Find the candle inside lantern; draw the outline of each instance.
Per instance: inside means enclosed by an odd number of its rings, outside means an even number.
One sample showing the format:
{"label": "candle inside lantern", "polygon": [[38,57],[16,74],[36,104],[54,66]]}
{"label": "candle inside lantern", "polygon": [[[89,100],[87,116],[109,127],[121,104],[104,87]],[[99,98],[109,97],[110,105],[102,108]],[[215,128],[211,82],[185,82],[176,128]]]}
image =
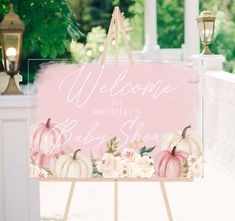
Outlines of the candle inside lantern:
{"label": "candle inside lantern", "polygon": [[9,63],[9,67],[10,71],[14,71],[15,69],[15,63],[17,51],[16,50],[14,47],[9,47],[6,51],[6,55],[8,59]]}

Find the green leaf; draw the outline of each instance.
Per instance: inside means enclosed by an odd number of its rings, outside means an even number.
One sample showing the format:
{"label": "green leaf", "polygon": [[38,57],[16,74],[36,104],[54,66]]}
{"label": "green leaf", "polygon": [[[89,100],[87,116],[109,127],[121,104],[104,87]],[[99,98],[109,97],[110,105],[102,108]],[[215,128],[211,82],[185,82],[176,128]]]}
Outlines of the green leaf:
{"label": "green leaf", "polygon": [[102,173],[98,172],[93,172],[93,177],[96,178],[102,178],[103,177]]}
{"label": "green leaf", "polygon": [[183,164],[181,170],[182,168],[182,173],[184,177],[186,177],[189,170],[189,168],[188,161],[186,160],[184,160]]}
{"label": "green leaf", "polygon": [[155,148],[155,146],[147,148],[146,149],[146,153],[148,153],[152,152]]}
{"label": "green leaf", "polygon": [[56,58],[57,56],[57,52],[56,48],[52,47],[51,46],[50,53],[50,57],[52,58]]}
{"label": "green leaf", "polygon": [[41,50],[41,53],[40,53],[43,59],[44,58],[48,57],[49,52],[49,48],[47,46],[43,46]]}
{"label": "green leaf", "polygon": [[65,48],[64,44],[61,44],[61,43],[57,46],[57,50],[58,54],[63,54],[65,52]]}
{"label": "green leaf", "polygon": [[147,147],[145,146],[141,148],[140,148],[139,152],[142,157],[144,154],[152,152],[155,148],[155,146],[151,147]]}
{"label": "green leaf", "polygon": [[141,148],[140,148],[139,152],[141,156],[145,153],[146,149],[146,146],[145,146]]}
{"label": "green leaf", "polygon": [[111,139],[109,143],[107,143],[107,151],[106,152],[108,153],[117,154],[116,151],[117,153],[118,142],[116,137],[115,137]]}

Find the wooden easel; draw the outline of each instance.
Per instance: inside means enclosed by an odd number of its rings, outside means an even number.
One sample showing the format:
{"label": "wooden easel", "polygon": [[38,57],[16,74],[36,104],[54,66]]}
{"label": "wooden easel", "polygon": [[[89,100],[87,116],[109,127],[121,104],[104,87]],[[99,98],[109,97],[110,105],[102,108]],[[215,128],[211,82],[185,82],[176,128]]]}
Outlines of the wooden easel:
{"label": "wooden easel", "polygon": [[168,199],[164,183],[169,182],[191,182],[194,180],[191,178],[119,178],[115,179],[111,178],[87,178],[81,179],[65,178],[61,179],[61,178],[57,179],[53,178],[42,178],[38,180],[41,182],[69,182],[72,184],[71,185],[65,209],[63,221],[67,221],[72,200],[73,194],[74,196],[75,184],[78,182],[110,182],[114,183],[114,221],[118,221],[118,190],[118,183],[123,182],[158,182],[160,185],[161,190],[165,206],[169,221],[173,221],[173,219]]}
{"label": "wooden easel", "polygon": [[[191,182],[193,179],[185,178],[174,179],[166,178],[153,178],[147,179],[131,178],[123,179],[125,178],[119,179],[105,179],[97,178],[99,179],[91,178],[85,179],[62,179],[57,180],[53,179],[48,179],[45,181],[59,181],[57,182],[64,181],[71,182],[71,185],[64,214],[64,221],[67,221],[74,191],[76,182],[114,182],[114,221],[118,221],[118,183],[121,182],[159,182],[163,198],[169,221],[173,221],[173,219],[168,199],[164,183],[167,182]],[[113,32],[114,30],[115,50],[115,61],[117,65],[119,58],[119,30],[120,30],[123,38],[124,44],[128,57],[129,62],[133,65],[133,60],[126,33],[123,21],[123,17],[119,8],[120,7],[115,7],[112,16],[106,40],[104,46],[104,50],[101,56],[101,64],[104,64],[110,43],[111,43]]]}
{"label": "wooden easel", "polygon": [[114,9],[111,20],[107,36],[104,46],[104,50],[101,56],[101,60],[100,63],[103,64],[104,64],[106,57],[112,38],[113,30],[114,32],[115,50],[115,62],[117,63],[119,59],[119,30],[121,31],[124,43],[125,48],[127,53],[129,62],[132,64],[133,64],[133,60],[130,48],[128,42],[127,36],[123,20],[123,17],[121,13],[120,8],[116,6]]}

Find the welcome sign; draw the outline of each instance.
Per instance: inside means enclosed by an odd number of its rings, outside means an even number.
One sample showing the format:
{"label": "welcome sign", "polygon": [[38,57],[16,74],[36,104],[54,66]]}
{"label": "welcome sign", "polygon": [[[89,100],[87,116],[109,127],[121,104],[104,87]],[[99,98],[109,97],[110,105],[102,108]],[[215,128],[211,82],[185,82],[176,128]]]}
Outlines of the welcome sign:
{"label": "welcome sign", "polygon": [[200,136],[199,113],[199,79],[196,73],[190,68],[181,65],[165,63],[157,63],[159,64],[111,65],[86,64],[82,65],[74,64],[48,64],[41,69],[36,83],[37,87],[37,107],[35,111],[35,121],[31,129],[30,166],[30,174],[34,177],[46,178],[51,177],[58,179],[63,178],[142,178],[165,177],[169,178],[192,177],[200,177],[202,173],[202,149]]}

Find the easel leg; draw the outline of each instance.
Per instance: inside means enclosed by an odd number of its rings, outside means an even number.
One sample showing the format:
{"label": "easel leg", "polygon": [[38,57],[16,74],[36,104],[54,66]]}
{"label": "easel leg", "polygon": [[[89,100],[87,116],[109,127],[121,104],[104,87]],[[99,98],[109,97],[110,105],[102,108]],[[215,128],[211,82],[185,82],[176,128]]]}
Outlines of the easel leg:
{"label": "easel leg", "polygon": [[72,182],[70,189],[70,190],[68,198],[66,207],[64,215],[64,219],[62,220],[67,221],[69,213],[70,208],[73,195],[75,187],[75,182]]}
{"label": "easel leg", "polygon": [[169,221],[173,221],[173,219],[169,203],[166,192],[164,182],[160,181],[161,190],[164,200],[165,206],[166,208]]}
{"label": "easel leg", "polygon": [[114,221],[118,221],[118,182],[116,179],[114,182]]}

